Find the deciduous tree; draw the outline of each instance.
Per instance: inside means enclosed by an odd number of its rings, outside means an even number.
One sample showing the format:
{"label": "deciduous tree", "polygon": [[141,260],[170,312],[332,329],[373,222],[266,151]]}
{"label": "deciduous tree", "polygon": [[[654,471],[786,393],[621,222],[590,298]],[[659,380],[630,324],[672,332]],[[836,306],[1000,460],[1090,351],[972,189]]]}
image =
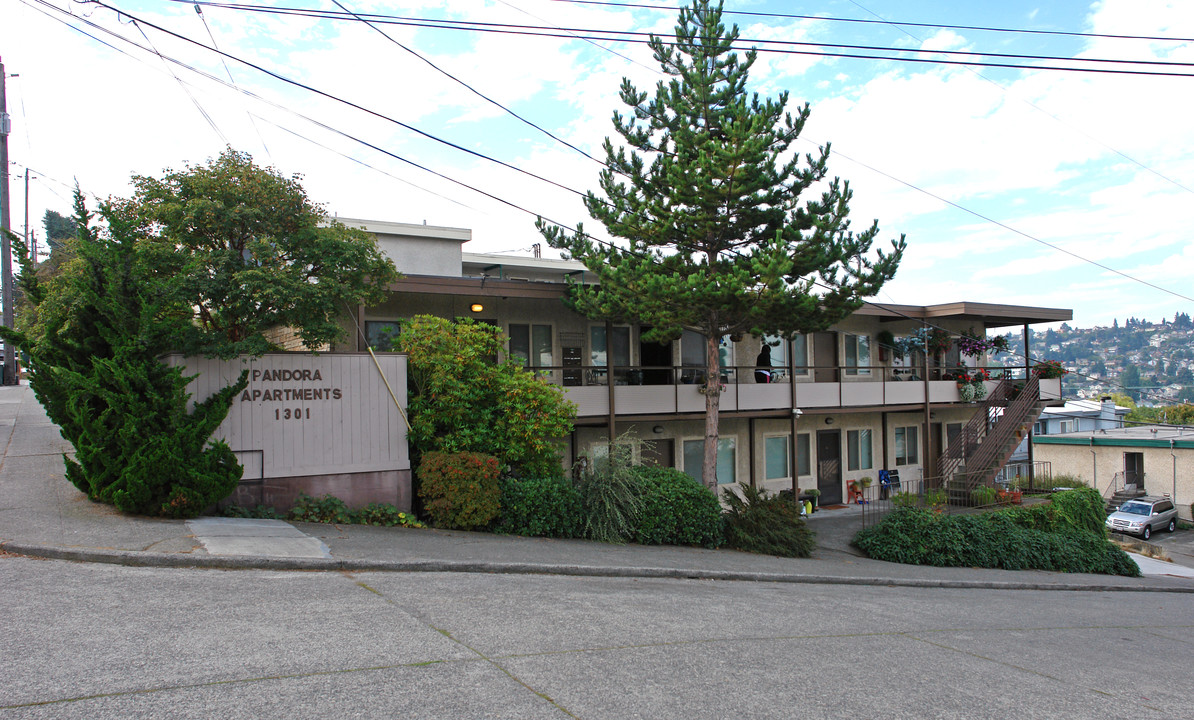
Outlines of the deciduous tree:
{"label": "deciduous tree", "polygon": [[187,303],[189,331],[180,349],[189,354],[206,353],[227,357],[242,353],[257,354],[270,348],[261,332],[278,326],[294,328],[306,346],[314,349],[343,336],[344,330],[337,320],[348,306],[382,302],[387,285],[398,275],[367,232],[337,223],[308,199],[298,176],[285,177],[273,169],[257,167],[247,154],[228,149],[215,160],[180,171],[167,170],[162,178],[134,177],[135,194],[131,200],[115,205],[120,215],[141,233],[159,273],[177,279],[171,291]]}

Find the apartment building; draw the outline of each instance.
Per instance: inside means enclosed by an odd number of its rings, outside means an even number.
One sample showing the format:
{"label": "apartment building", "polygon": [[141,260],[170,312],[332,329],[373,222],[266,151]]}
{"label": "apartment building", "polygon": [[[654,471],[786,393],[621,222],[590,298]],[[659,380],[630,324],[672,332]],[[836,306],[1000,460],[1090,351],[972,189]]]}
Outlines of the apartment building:
{"label": "apartment building", "polygon": [[[941,353],[912,352],[902,356],[877,340],[888,332],[898,339],[931,327],[957,334],[1072,320],[1071,310],[962,302],[926,306],[868,304],[830,330],[792,338],[726,337],[720,339],[721,386],[717,484],[750,483],[770,488],[819,488],[824,504],[843,501],[847,482],[864,477],[876,478],[881,469],[899,469],[902,477],[947,479],[965,471],[975,483],[978,446],[1007,461],[1003,440],[1034,422],[1045,405],[1060,401],[1060,380],[1037,379],[1026,371],[1017,385],[1013,378],[985,383],[988,398],[981,403],[963,402],[956,379],[962,370],[984,364],[984,359],[960,356],[956,347]],[[374,349],[388,349],[402,319],[421,314],[470,318],[498,326],[508,337],[507,351],[548,382],[561,386],[579,410],[574,433],[561,441],[566,465],[604,452],[610,438],[633,433],[643,462],[674,466],[702,479],[707,343],[693,331],[662,345],[642,340],[643,327],[594,321],[570,311],[563,302],[569,282],[586,283],[586,269],[579,263],[557,259],[463,252],[471,230],[341,218],[341,222],[370,231],[404,276],[392,285],[386,303],[356,309],[356,320]],[[356,333],[340,350],[364,350],[364,340]],[[762,345],[770,347],[769,364],[758,366]]]}

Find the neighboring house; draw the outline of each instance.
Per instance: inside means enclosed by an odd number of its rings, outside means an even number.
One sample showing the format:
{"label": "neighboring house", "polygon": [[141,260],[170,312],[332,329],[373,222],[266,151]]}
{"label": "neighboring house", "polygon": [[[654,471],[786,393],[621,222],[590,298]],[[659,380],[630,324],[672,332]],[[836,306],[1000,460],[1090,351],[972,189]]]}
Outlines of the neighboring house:
{"label": "neighboring house", "polygon": [[[955,469],[942,454],[943,445],[960,436],[973,438],[966,449],[971,459],[978,442],[1002,425],[998,469],[1011,449],[1001,444],[1036,419],[1043,404],[1060,399],[1060,380],[1029,381],[1015,419],[999,409],[1008,422],[976,423],[978,435],[961,431],[984,405],[962,404],[954,377],[959,360],[957,349],[926,361],[922,353],[898,359],[874,340],[881,330],[905,337],[929,324],[957,332],[1013,327],[1072,319],[1070,310],[959,302],[932,306],[868,305],[828,331],[803,335],[786,342],[772,337],[770,383],[758,383],[755,364],[763,340],[749,336],[721,339],[721,381],[726,387],[721,399],[718,483],[753,483],[773,489],[818,487],[826,504],[843,501],[847,482],[866,476],[876,480],[881,469],[899,469],[903,478],[935,477],[938,468]],[[585,267],[572,261],[462,252],[461,245],[471,239],[470,230],[339,218],[343,223],[370,231],[404,276],[392,285],[389,300],[378,306],[357,308],[356,317],[371,345],[388,350],[400,320],[419,314],[471,318],[498,326],[509,338],[508,351],[549,382],[562,386],[578,409],[575,431],[563,443],[565,465],[605,452],[609,439],[631,430],[640,441],[640,461],[679,468],[701,479],[704,427],[705,342],[692,331],[664,345],[641,341],[639,326],[590,320],[564,307],[568,282],[587,282]],[[1009,382],[986,384],[1010,410]],[[364,350],[359,333],[340,350]]]}
{"label": "neighboring house", "polygon": [[1109,498],[1129,485],[1135,485],[1138,492],[1156,496],[1167,495],[1173,497],[1181,518],[1191,520],[1191,504],[1194,500],[1194,427],[1152,426],[1132,426],[1121,428],[1033,437],[1035,459],[1050,462],[1054,475],[1069,474],[1079,478]]}
{"label": "neighboring house", "polygon": [[[1067,400],[1062,407],[1048,407],[1043,410],[1040,417],[1032,426],[1032,436],[1053,435],[1104,429],[1122,428],[1130,408],[1115,405],[1109,396],[1104,395],[1098,401],[1085,399]],[[1033,461],[1039,462],[1040,458],[1030,457],[1029,446],[1029,437],[1025,437],[1020,443],[1009,459],[1005,476],[1010,477],[1017,474],[1024,476],[1028,475],[1027,464]]]}

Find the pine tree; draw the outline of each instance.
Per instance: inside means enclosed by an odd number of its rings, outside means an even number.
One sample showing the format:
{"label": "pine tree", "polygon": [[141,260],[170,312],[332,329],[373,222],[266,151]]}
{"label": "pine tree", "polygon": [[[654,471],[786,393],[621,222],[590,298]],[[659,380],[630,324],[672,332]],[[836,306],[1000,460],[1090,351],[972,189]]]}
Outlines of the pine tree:
{"label": "pine tree", "polygon": [[[575,234],[540,221],[537,225],[548,242],[584,263],[601,284],[573,287],[571,307],[590,317],[641,323],[646,341],[665,342],[679,337],[685,328],[701,333],[706,340],[706,420],[703,477],[706,484],[715,485],[720,387],[719,338],[736,333],[791,335],[822,330],[849,315],[894,275],[905,245],[902,236],[888,252],[870,253],[878,223],[857,234],[849,228],[850,184],[827,178],[828,145],[802,160],[788,149],[810,117],[807,103],[793,116],[785,111],[789,94],[763,100],[747,91],[749,71],[757,56],[752,49],[741,58],[731,50],[739,31],[722,25],[722,3],[696,0],[691,8],[680,9],[674,44],[653,36],[649,43],[668,80],[659,83],[651,100],[624,78],[619,95],[630,111],[613,115],[615,128],[630,150],[605,140],[606,165],[598,181],[605,198],[587,193],[586,211],[623,244],[597,243],[578,225]],[[821,196],[801,202],[801,194],[817,185]]]}

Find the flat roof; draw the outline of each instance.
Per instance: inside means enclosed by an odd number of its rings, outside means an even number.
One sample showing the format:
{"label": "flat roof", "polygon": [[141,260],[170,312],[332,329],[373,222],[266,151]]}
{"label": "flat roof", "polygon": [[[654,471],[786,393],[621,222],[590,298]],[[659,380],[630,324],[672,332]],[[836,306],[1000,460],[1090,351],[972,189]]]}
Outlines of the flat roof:
{"label": "flat roof", "polygon": [[377,234],[439,239],[460,243],[469,242],[472,238],[472,229],[382,221],[342,217],[334,217],[333,219],[349,227],[362,228],[368,232]]}
{"label": "flat roof", "polygon": [[907,319],[927,320],[954,317],[969,317],[982,322],[985,329],[1030,324],[1068,321],[1073,319],[1073,309],[1054,308],[962,301],[924,306],[877,303],[868,302],[856,314],[883,317],[892,321]]}
{"label": "flat roof", "polygon": [[1124,447],[1145,447],[1194,449],[1194,426],[1173,426],[1144,425],[1101,430],[1045,435],[1033,435],[1033,444],[1039,444]]}

